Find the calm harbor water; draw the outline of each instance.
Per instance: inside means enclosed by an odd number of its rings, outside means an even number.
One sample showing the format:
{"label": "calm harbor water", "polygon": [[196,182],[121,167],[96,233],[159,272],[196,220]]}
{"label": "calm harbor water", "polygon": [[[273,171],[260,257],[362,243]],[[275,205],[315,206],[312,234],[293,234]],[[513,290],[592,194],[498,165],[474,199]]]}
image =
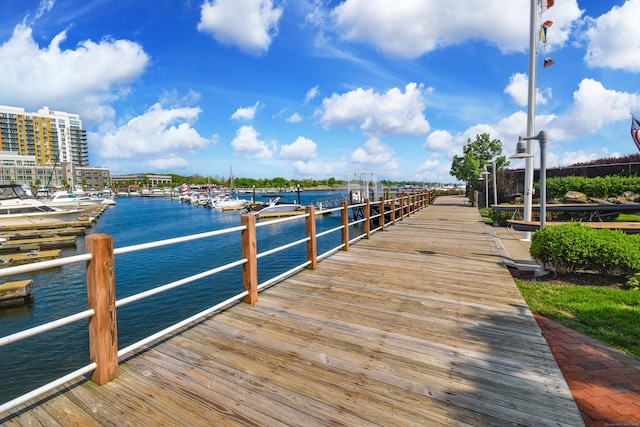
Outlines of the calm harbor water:
{"label": "calm harbor water", "polygon": [[[117,205],[109,207],[87,233],[104,233],[112,236],[116,248],[232,227],[240,225],[240,212],[223,212],[190,205],[163,198],[135,198],[117,198]],[[89,363],[87,321],[80,321],[68,326],[0,348],[0,403],[5,402]],[[117,256],[115,270],[117,299],[123,298],[242,258],[239,232],[207,239]],[[119,347],[122,348],[232,296],[242,292],[241,266],[118,309],[118,325]],[[25,305],[0,309],[0,337],[85,310],[87,306],[84,262],[16,277],[10,280],[29,279],[34,281],[33,300]],[[258,228],[258,252],[304,238],[305,229],[303,219]],[[258,263],[260,283],[304,262],[306,257],[305,244],[261,259]],[[322,253],[339,245],[341,235],[337,232],[318,239],[318,252]],[[301,204],[306,205],[321,199],[334,198],[340,194],[331,192],[301,192]],[[340,226],[339,214],[317,217],[317,232]],[[84,237],[77,237],[77,247],[63,250],[62,257],[85,253]],[[285,200],[295,201],[297,194],[289,193]]]}

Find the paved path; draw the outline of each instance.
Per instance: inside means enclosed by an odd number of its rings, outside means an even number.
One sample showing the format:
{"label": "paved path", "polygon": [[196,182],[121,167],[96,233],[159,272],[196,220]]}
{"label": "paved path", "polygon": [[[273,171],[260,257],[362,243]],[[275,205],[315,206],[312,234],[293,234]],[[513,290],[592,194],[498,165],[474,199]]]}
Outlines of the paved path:
{"label": "paved path", "polygon": [[[587,426],[601,426],[605,427],[622,426],[628,427],[640,426],[640,361],[605,345],[576,331],[544,317],[534,315],[562,372]],[[523,233],[506,228],[491,229],[500,240],[499,246],[507,265],[528,271],[536,270],[536,265],[529,255],[529,243],[522,240]]]}

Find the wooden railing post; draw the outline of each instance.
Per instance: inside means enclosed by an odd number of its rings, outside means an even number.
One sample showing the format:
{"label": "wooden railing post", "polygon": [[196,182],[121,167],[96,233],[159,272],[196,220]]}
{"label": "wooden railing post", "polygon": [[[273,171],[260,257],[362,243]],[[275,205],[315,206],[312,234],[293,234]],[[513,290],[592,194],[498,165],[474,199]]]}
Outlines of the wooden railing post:
{"label": "wooden railing post", "polygon": [[86,251],[92,255],[86,266],[87,294],[89,308],[94,310],[94,314],[89,321],[89,333],[90,361],[98,365],[92,374],[92,381],[100,385],[104,384],[118,377],[119,373],[118,369],[116,305],[113,242],[112,237],[105,234],[90,234],[86,239]]}
{"label": "wooden railing post", "polygon": [[365,238],[368,239],[370,238],[370,233],[371,225],[370,221],[371,215],[371,208],[370,201],[367,197],[367,199],[365,199],[364,226],[364,230]]}
{"label": "wooden railing post", "polygon": [[379,220],[379,226],[381,231],[384,231],[385,223],[385,198],[383,195],[380,199],[379,210],[380,215]]}
{"label": "wooden railing post", "polygon": [[244,303],[253,304],[257,303],[258,297],[257,251],[256,222],[256,216],[249,214],[245,214],[241,216],[241,224],[247,228],[242,231],[242,250],[242,257],[247,259],[247,262],[243,264],[242,270],[243,284],[243,289],[249,293],[244,299]]}
{"label": "wooden railing post", "polygon": [[404,216],[409,216],[410,202],[410,197],[408,194],[404,196],[406,198],[405,209]]}
{"label": "wooden railing post", "polygon": [[342,209],[341,212],[342,234],[342,246],[343,244],[342,250],[347,251],[349,250],[349,230],[348,209],[348,205],[347,201],[342,201],[341,205]]}
{"label": "wooden railing post", "polygon": [[404,194],[401,193],[399,197],[399,210],[400,214],[398,219],[401,221],[403,220],[404,216]]}
{"label": "wooden railing post", "polygon": [[392,197],[390,201],[390,221],[393,226],[395,223],[395,197]]}
{"label": "wooden railing post", "polygon": [[309,240],[307,242],[307,259],[310,263],[308,269],[317,269],[317,249],[316,226],[315,209],[313,205],[310,205],[305,208],[307,214],[306,223],[306,234]]}

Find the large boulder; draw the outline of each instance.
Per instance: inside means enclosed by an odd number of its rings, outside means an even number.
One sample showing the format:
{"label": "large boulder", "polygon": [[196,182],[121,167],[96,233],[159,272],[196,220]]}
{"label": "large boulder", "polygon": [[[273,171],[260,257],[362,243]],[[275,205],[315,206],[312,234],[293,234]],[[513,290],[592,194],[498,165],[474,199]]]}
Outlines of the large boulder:
{"label": "large boulder", "polygon": [[640,194],[635,193],[632,191],[627,191],[622,194],[627,201],[628,202],[639,202],[640,200]]}
{"label": "large boulder", "polygon": [[587,195],[583,193],[576,191],[569,191],[565,194],[564,199],[565,203],[588,203],[589,199]]}

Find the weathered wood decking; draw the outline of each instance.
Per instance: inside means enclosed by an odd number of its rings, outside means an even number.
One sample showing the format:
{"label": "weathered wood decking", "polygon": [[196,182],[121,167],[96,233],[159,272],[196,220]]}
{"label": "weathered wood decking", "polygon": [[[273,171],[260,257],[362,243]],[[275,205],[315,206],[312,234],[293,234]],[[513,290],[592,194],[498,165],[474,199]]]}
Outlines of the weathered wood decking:
{"label": "weathered wood decking", "polygon": [[40,401],[4,421],[9,425],[286,425],[311,426],[346,425],[427,426],[438,425],[555,425],[578,426],[584,424],[560,371],[536,323],[507,270],[499,265],[501,260],[494,241],[474,208],[463,207],[463,197],[440,197],[435,204],[378,233],[321,262],[317,270],[304,271],[262,292],[257,306],[237,305],[181,332],[126,360],[120,367],[120,378],[101,387],[83,379],[70,384],[59,395]]}

